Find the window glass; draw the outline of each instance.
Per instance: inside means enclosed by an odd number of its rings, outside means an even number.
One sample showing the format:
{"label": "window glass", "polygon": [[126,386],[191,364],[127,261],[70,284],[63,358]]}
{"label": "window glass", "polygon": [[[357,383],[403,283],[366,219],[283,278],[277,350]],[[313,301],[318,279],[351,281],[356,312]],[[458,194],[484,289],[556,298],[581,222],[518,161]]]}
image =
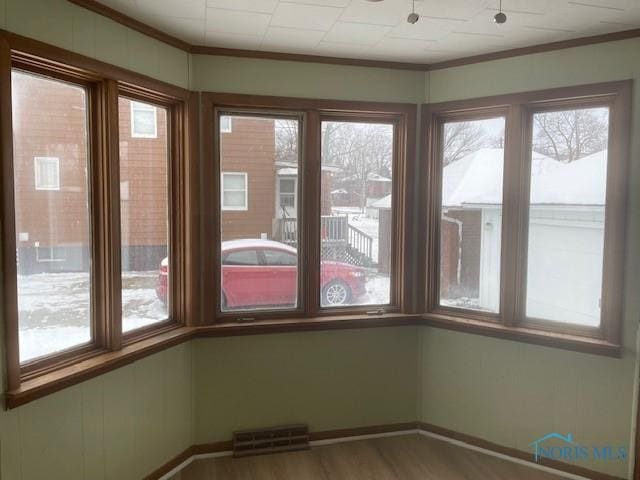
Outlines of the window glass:
{"label": "window glass", "polygon": [[[222,267],[221,272],[221,311],[292,309],[298,305],[299,278],[296,258],[299,234],[298,187],[299,154],[298,150],[299,124],[298,120],[276,116],[253,116],[226,114],[221,116],[219,141],[221,209],[220,215]],[[291,251],[293,269],[274,269],[272,265],[264,265],[263,253],[268,250]],[[254,268],[234,268],[237,266],[254,266]]]}
{"label": "window glass", "polygon": [[600,323],[607,172],[609,117],[608,108],[590,108],[533,114],[532,154],[529,213],[526,311],[527,317],[597,327]]}
{"label": "window glass", "polygon": [[[120,97],[119,102],[120,166],[121,198],[120,205],[121,227],[122,303],[122,330],[126,332],[167,319],[170,287],[170,277],[168,257],[169,220],[167,113],[165,108],[152,106]],[[147,137],[141,138],[131,134],[132,130],[128,125],[132,110],[143,112],[153,112],[154,125],[157,135],[152,138]]]}
{"label": "window glass", "polygon": [[284,252],[279,250],[264,250],[263,252],[265,259],[266,265],[277,266],[293,266],[297,265],[297,258],[295,254],[291,253]]}
{"label": "window glass", "polygon": [[445,123],[443,129],[441,222],[440,227],[440,303],[443,306],[499,313],[500,295],[501,248],[505,118]]}
{"label": "window glass", "polygon": [[390,278],[391,274],[393,214],[392,195],[393,187],[394,127],[390,124],[326,121],[322,123],[321,216],[321,307],[332,307],[359,305],[388,305],[391,300]]}
{"label": "window glass", "polygon": [[15,70],[12,73],[12,94],[14,157],[14,183],[16,227],[19,341],[20,361],[24,362],[89,343],[92,338],[91,307],[91,259],[90,239],[87,126],[87,93],[83,88],[57,80]]}

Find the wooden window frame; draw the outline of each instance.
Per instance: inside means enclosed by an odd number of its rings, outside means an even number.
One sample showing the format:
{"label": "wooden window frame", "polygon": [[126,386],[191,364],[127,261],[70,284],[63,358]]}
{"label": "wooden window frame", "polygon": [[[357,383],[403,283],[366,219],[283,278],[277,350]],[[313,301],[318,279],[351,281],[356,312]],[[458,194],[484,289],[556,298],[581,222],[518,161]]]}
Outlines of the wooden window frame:
{"label": "wooden window frame", "polygon": [[[424,169],[422,179],[429,185],[428,194],[423,196],[422,203],[427,222],[423,232],[426,247],[422,253],[426,266],[425,305],[423,318],[431,325],[457,330],[594,353],[617,356],[621,353],[622,295],[624,281],[625,235],[631,108],[631,81],[621,81],[435,104],[422,106],[424,129],[422,161]],[[609,108],[609,127],[603,280],[602,295],[601,324],[597,328],[525,318],[528,228],[532,122],[533,115],[538,112],[603,106]],[[441,133],[443,123],[454,120],[477,120],[495,117],[498,111],[505,117],[505,163],[504,167],[500,310],[497,315],[439,305],[440,246],[440,203],[442,179],[441,156]]]}
{"label": "wooden window frame", "polygon": [[[410,282],[415,276],[415,263],[408,260],[414,243],[411,217],[414,211],[408,206],[413,193],[415,139],[416,105],[369,102],[357,102],[211,93],[202,93],[201,109],[203,126],[202,133],[203,177],[208,184],[220,185],[219,130],[220,114],[243,114],[291,117],[300,119],[299,129],[300,175],[298,179],[298,218],[301,237],[298,256],[301,261],[299,267],[299,300],[297,309],[221,312],[219,294],[203,297],[217,300],[203,302],[203,323],[208,324],[258,324],[262,321],[283,320],[303,323],[314,319],[334,317],[346,318],[408,314],[417,312],[410,288]],[[319,284],[320,276],[320,215],[321,159],[320,130],[322,121],[340,121],[389,123],[394,125],[394,171],[393,204],[395,209],[392,249],[392,280],[391,303],[385,306],[371,305],[336,308],[321,308]],[[201,196],[201,207],[212,221],[205,223],[202,238],[216,243],[218,248],[203,257],[203,272],[213,272],[201,278],[203,291],[219,292],[221,272],[219,242],[221,202],[219,196],[203,190]]]}
{"label": "wooden window frame", "polygon": [[[185,179],[188,167],[186,153],[190,147],[187,133],[189,92],[154,81],[23,37],[0,32],[0,90],[3,98],[11,98],[11,73],[14,69],[79,86],[87,92],[87,122],[90,248],[92,261],[91,278],[91,310],[92,340],[88,343],[20,364],[19,353],[19,332],[13,163],[12,102],[4,102],[0,108],[0,135],[2,139],[1,185],[3,246],[2,251],[3,289],[2,308],[6,326],[5,332],[8,390],[17,392],[26,384],[35,384],[40,389],[51,382],[64,370],[89,361],[93,367],[129,346],[142,345],[152,337],[162,337],[185,325],[188,275],[186,256],[187,217],[185,213],[189,192]],[[168,127],[170,256],[172,277],[170,285],[170,314],[167,320],[126,333],[122,333],[120,243],[119,128],[118,99],[120,95],[167,109]]]}

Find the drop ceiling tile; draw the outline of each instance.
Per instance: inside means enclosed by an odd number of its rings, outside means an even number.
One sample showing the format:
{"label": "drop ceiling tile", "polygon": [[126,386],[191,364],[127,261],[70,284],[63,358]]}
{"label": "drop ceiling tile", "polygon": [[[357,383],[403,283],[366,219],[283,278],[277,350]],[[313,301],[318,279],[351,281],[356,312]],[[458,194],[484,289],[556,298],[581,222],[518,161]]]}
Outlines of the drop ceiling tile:
{"label": "drop ceiling tile", "polygon": [[416,11],[422,15],[442,18],[455,19],[470,19],[489,6],[493,4],[497,5],[500,0],[448,0],[444,2],[440,0],[422,0],[416,2]]}
{"label": "drop ceiling tile", "polygon": [[436,43],[435,41],[431,41],[408,39],[398,39],[385,37],[374,47],[369,50],[394,56],[405,58],[408,56],[414,56],[417,58],[423,58],[425,53],[429,48],[433,48]]}
{"label": "drop ceiling tile", "polygon": [[272,17],[268,14],[212,8],[207,8],[206,25],[206,30],[212,32],[238,34],[241,35],[257,35],[262,36],[265,32]]}
{"label": "drop ceiling tile", "polygon": [[201,19],[205,16],[206,0],[182,0],[178,1],[170,0],[136,0],[139,11],[150,15],[171,16],[179,18],[194,18]]}
{"label": "drop ceiling tile", "polygon": [[386,36],[390,38],[428,40],[432,40],[439,39],[450,33],[453,29],[463,28],[469,22],[466,20],[461,20],[457,21],[428,18],[421,17],[416,24],[411,24],[405,21],[390,31]]}
{"label": "drop ceiling tile", "polygon": [[324,36],[324,41],[334,43],[345,43],[361,45],[374,45],[390,31],[391,27],[386,26],[344,22],[338,20],[334,25],[330,31]]}
{"label": "drop ceiling tile", "polygon": [[280,0],[284,3],[293,3],[309,5],[323,6],[345,8],[352,0]]}
{"label": "drop ceiling tile", "polygon": [[300,48],[313,48],[321,41],[325,34],[325,32],[314,30],[305,30],[271,26],[267,30],[264,36],[262,44],[262,50],[268,50],[272,48],[279,50],[289,48],[296,48],[298,52]]}
{"label": "drop ceiling tile", "polygon": [[340,8],[312,5],[289,3],[280,2],[273,15],[271,22],[272,26],[328,31],[339,17],[342,11]]}
{"label": "drop ceiling tile", "polygon": [[192,44],[201,45],[205,39],[205,19],[199,19],[181,18],[158,16],[154,16],[148,19],[148,23],[154,27],[175,37],[180,38]]}
{"label": "drop ceiling tile", "polygon": [[367,50],[366,46],[350,44],[351,43],[341,43],[327,42],[321,41],[314,49],[313,53],[317,55],[328,56],[346,57],[357,58],[361,58]]}
{"label": "drop ceiling tile", "polygon": [[354,0],[344,11],[340,18],[341,21],[373,24],[391,26],[395,26],[405,20],[410,11],[410,3],[405,0],[388,0],[373,3],[365,0]]}
{"label": "drop ceiling tile", "polygon": [[260,46],[262,40],[262,36],[256,35],[245,35],[228,33],[224,33],[207,31],[205,34],[205,44],[209,46],[227,48],[244,49],[257,50]]}
{"label": "drop ceiling tile", "polygon": [[278,3],[278,0],[207,0],[207,7],[218,8],[222,8],[230,10],[246,11],[262,13],[273,13]]}

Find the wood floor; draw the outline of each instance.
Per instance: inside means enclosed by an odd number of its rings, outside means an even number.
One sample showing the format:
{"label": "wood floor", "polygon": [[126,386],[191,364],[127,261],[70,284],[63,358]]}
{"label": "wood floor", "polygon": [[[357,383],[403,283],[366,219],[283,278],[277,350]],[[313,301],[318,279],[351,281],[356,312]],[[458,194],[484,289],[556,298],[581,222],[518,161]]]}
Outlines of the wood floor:
{"label": "wood floor", "polygon": [[483,479],[500,480],[557,480],[561,477],[460,447],[435,439],[415,434],[358,441],[315,447],[308,451],[294,452],[239,458],[227,457],[194,461],[172,480],[320,480],[337,479],[360,480],[479,480]]}

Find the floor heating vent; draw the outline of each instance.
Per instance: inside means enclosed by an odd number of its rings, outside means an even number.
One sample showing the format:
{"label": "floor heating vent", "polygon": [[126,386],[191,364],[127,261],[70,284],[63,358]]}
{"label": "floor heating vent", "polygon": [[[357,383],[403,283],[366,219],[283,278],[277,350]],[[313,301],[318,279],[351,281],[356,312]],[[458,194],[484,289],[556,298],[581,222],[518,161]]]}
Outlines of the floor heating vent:
{"label": "floor heating vent", "polygon": [[305,450],[309,448],[309,441],[308,426],[303,424],[298,424],[260,429],[239,431],[233,433],[233,455],[237,457],[298,450]]}

